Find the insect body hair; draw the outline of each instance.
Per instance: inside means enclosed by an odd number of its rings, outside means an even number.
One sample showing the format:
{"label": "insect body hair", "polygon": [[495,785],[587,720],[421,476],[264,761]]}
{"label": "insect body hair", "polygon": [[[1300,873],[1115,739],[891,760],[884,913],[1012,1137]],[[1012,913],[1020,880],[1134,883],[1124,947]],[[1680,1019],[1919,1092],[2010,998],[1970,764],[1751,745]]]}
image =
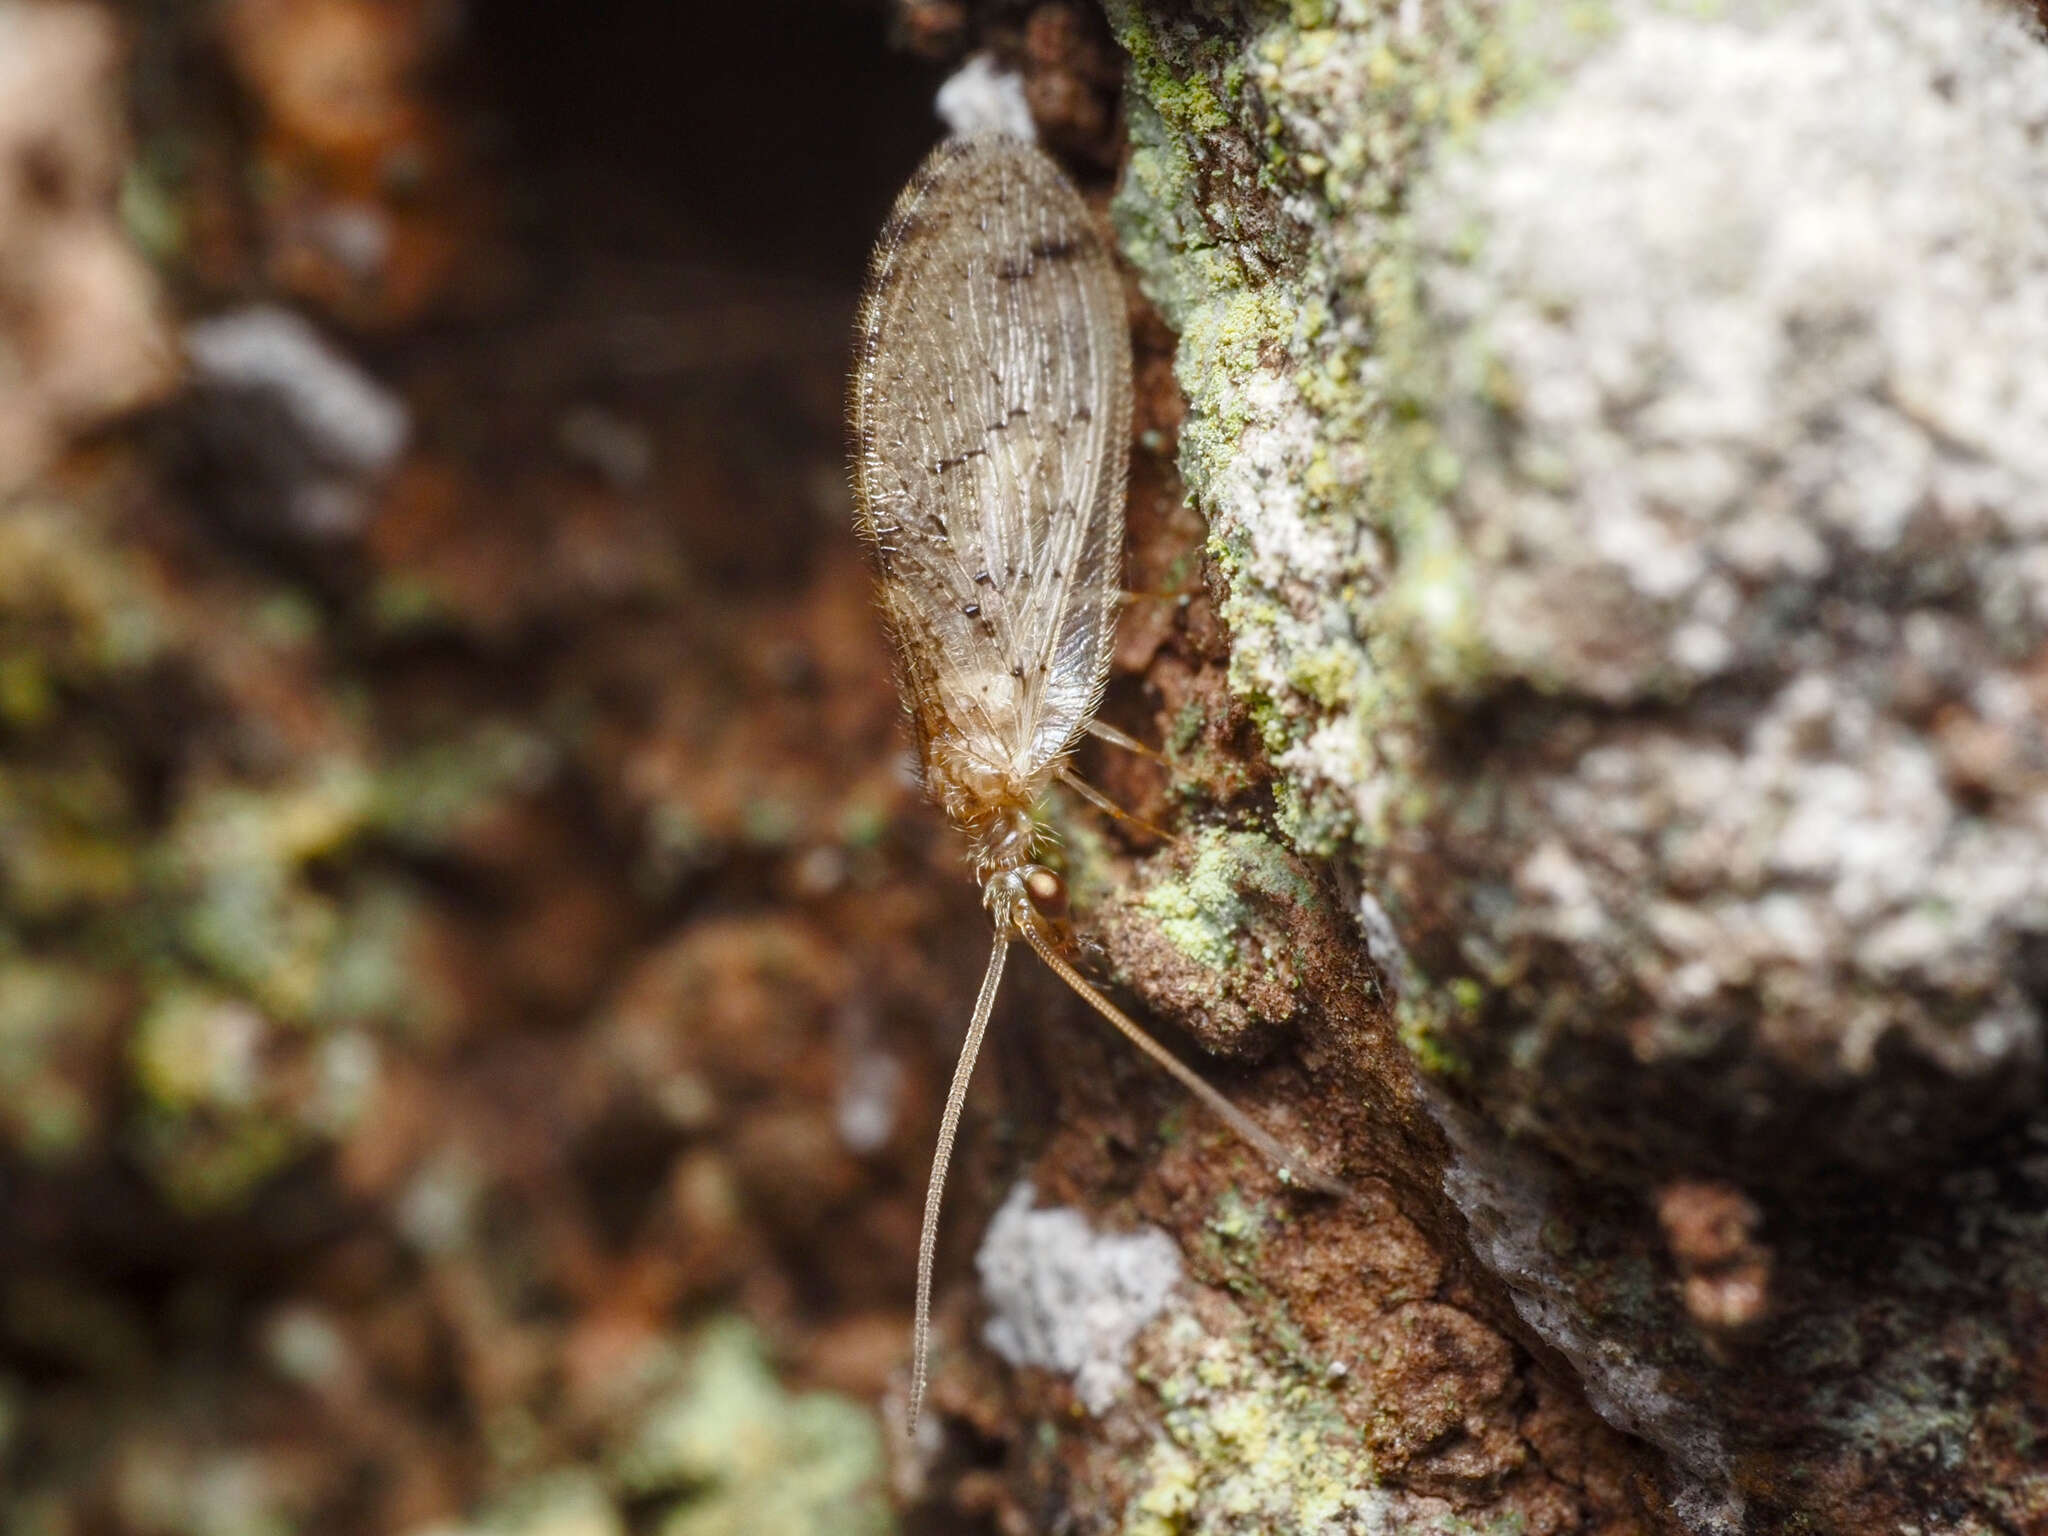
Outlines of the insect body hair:
{"label": "insect body hair", "polygon": [[927,743],[924,779],[927,795],[968,838],[977,881],[985,886],[998,874],[1033,864],[1049,836],[1033,812],[1057,770],[1057,762],[1030,773],[992,766],[952,739]]}

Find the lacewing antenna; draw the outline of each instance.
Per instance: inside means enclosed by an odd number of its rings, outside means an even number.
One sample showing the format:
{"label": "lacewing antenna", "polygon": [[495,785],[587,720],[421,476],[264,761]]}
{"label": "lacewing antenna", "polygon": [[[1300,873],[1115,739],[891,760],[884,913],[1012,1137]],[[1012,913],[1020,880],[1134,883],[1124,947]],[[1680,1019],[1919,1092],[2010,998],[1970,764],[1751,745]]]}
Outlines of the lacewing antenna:
{"label": "lacewing antenna", "polygon": [[1057,952],[1035,926],[1025,925],[1022,935],[1048,967],[1081,998],[1135,1046],[1170,1075],[1241,1138],[1268,1159],[1284,1183],[1300,1183],[1338,1198],[1357,1201],[1357,1191],[1290,1149],[1243,1110],[1176,1057],[1144,1029],[1102,995]]}
{"label": "lacewing antenna", "polygon": [[[1275,1167],[1282,1183],[1297,1183],[1355,1204],[1360,1197],[1351,1187],[1292,1150],[1188,1066],[1104,996],[1053,947],[1035,917],[1026,916],[1017,929],[1041,960],[1077,995]],[[920,1239],[908,1428],[915,1433],[928,1383],[931,1288],[943,1189],[972,1072],[985,1037],[1010,941],[999,929],[956,1066],[938,1136],[928,1184]]]}
{"label": "lacewing antenna", "polygon": [[938,1223],[944,1185],[971,1076],[987,1029],[1009,946],[1009,938],[998,930],[950,1086],[930,1171],[919,1244],[912,1374],[908,1411],[908,1427],[914,1432],[919,1419],[928,1376],[931,1292]]}

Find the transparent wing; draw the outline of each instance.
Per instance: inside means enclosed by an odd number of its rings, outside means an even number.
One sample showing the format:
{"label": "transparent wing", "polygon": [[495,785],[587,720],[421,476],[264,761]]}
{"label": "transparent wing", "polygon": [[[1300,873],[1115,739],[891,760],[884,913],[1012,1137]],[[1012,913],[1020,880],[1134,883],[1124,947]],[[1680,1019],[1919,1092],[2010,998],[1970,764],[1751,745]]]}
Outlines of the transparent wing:
{"label": "transparent wing", "polygon": [[904,692],[928,767],[934,743],[948,738],[988,766],[1035,777],[1060,756],[1093,711],[1106,678],[1116,610],[1131,402],[1129,339],[1120,280],[1081,200],[1053,163],[1033,146],[1011,138],[980,137],[941,144],[905,190],[879,241],[858,323],[850,415],[858,521],[873,551]]}

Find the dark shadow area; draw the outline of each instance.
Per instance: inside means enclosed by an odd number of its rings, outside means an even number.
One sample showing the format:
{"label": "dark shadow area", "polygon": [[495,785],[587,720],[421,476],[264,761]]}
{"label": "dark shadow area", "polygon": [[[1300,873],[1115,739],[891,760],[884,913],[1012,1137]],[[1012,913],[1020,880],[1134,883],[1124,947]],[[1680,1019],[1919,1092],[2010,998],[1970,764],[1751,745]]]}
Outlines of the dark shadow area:
{"label": "dark shadow area", "polygon": [[[586,237],[616,241],[621,254],[708,257],[767,274],[812,279],[837,287],[856,279],[888,201],[939,131],[930,104],[940,73],[888,49],[882,7],[829,0],[769,0],[746,6],[677,5],[665,0],[611,0],[589,5],[499,2],[478,6],[472,21],[476,55],[506,116],[513,158],[548,172],[555,196],[585,194],[553,213],[573,216]],[[651,211],[668,223],[679,245],[666,251],[642,250]],[[651,208],[592,194],[628,183]]]}

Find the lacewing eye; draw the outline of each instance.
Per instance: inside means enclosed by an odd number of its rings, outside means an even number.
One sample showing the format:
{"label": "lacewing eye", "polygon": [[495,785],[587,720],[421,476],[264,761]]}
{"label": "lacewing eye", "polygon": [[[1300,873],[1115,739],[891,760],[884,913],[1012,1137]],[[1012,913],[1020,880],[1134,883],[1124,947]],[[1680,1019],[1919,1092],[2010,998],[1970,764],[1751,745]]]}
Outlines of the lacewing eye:
{"label": "lacewing eye", "polygon": [[1067,885],[1061,876],[1045,866],[1030,866],[1024,873],[1025,892],[1035,910],[1043,917],[1053,920],[1063,920],[1068,912],[1069,902]]}

